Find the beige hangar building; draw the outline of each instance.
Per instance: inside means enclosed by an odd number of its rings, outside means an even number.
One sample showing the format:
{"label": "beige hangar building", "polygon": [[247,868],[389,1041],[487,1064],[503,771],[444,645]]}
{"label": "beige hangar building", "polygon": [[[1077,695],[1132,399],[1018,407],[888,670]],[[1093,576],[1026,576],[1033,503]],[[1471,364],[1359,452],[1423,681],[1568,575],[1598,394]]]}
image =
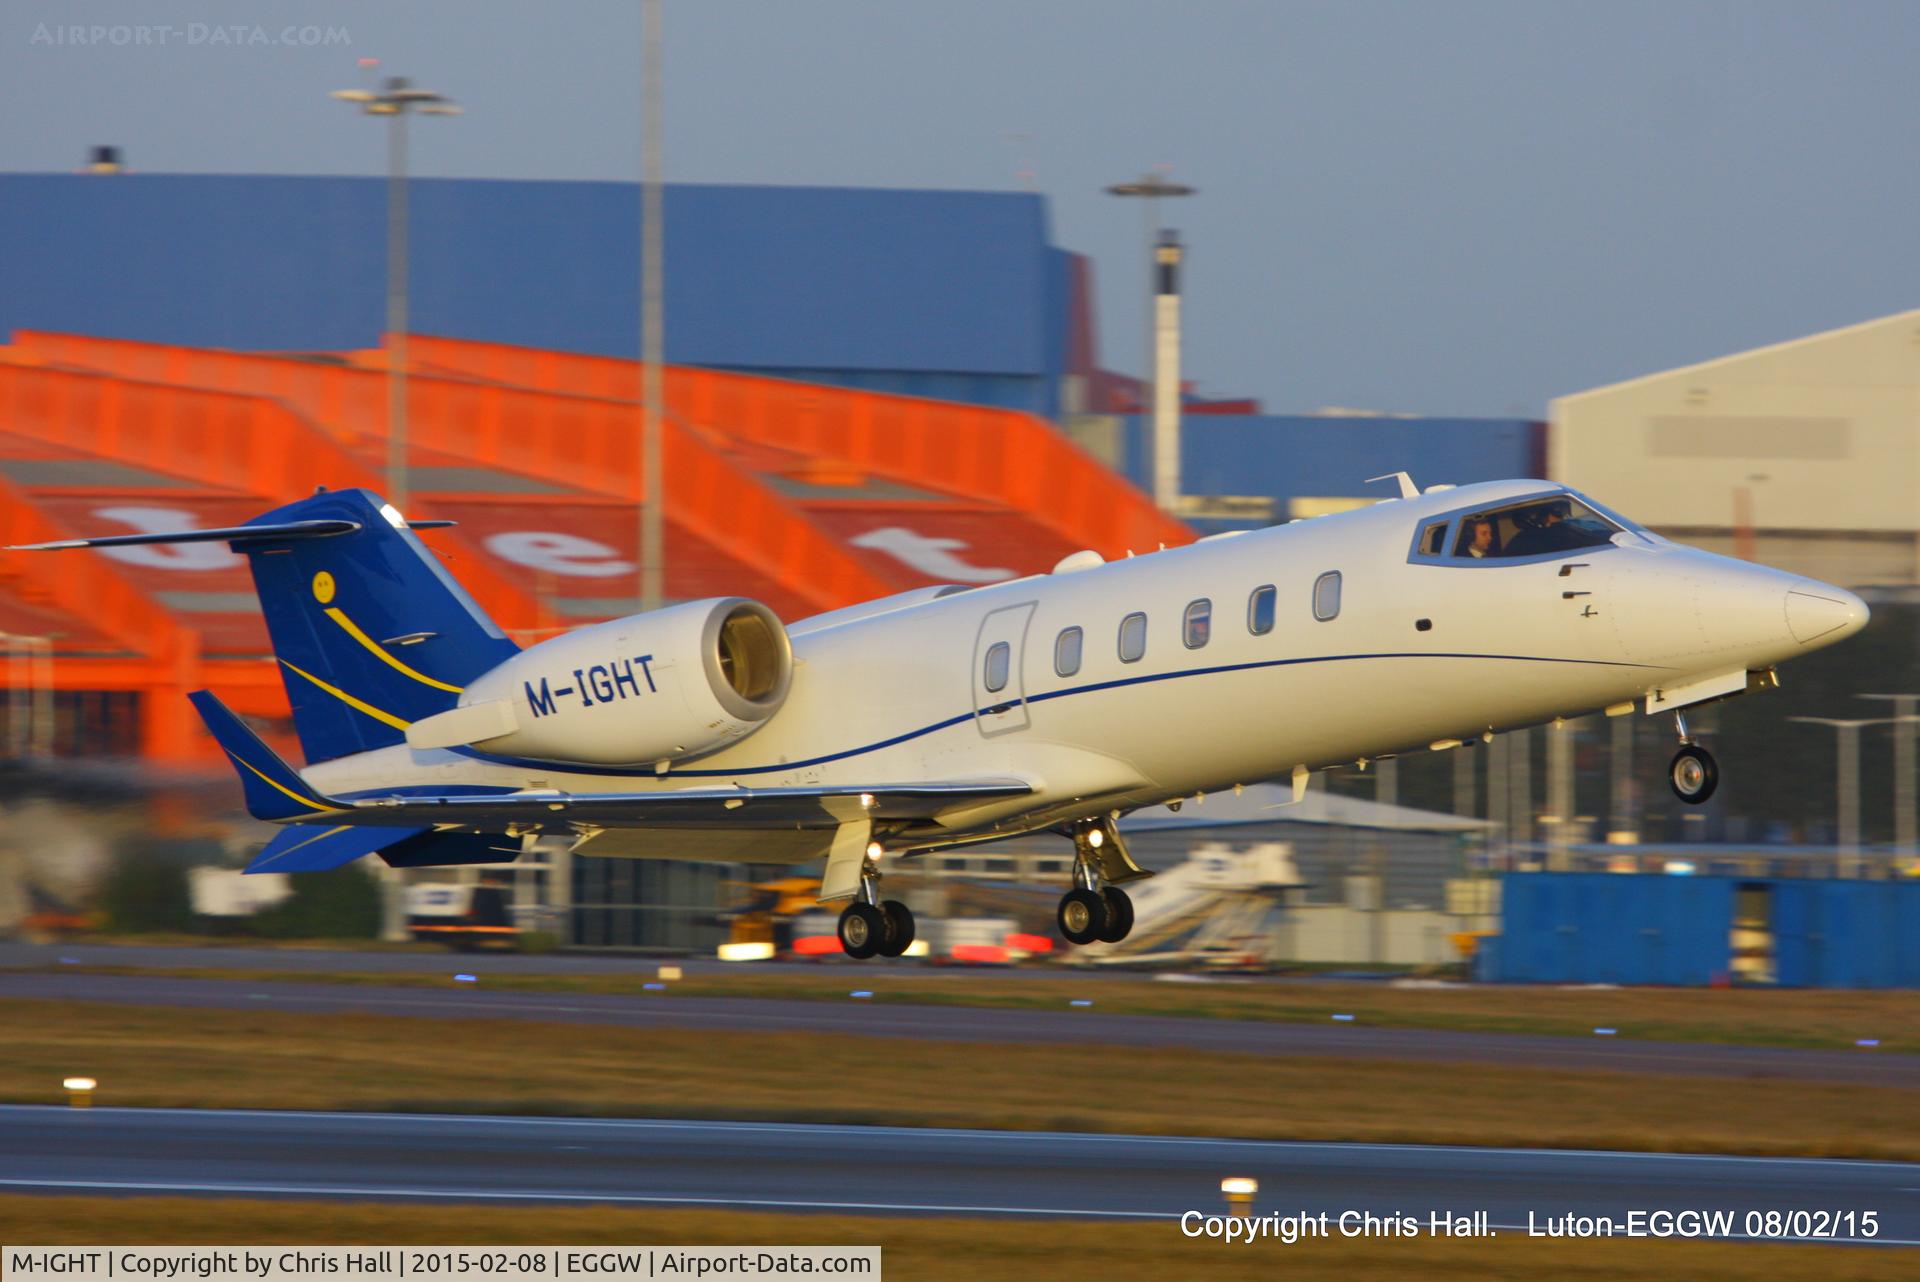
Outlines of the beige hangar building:
{"label": "beige hangar building", "polygon": [[1669,537],[1867,591],[1871,597],[1912,599],[1920,584],[1920,310],[1908,312],[1558,398],[1551,406],[1550,474]]}

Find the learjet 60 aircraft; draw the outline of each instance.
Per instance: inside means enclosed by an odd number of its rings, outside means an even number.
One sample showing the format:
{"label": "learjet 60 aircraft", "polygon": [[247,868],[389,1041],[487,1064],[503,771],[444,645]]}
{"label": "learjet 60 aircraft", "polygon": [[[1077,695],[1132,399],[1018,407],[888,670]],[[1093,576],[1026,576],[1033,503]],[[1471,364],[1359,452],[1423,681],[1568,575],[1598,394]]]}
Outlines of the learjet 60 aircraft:
{"label": "learjet 60 aircraft", "polygon": [[190,697],[238,772],[252,815],[285,826],[246,871],[315,872],[376,853],[398,868],[503,861],[547,837],[594,855],[795,864],[824,859],[822,902],[846,901],[838,933],[850,956],[901,955],[915,935],[911,913],[879,892],[883,867],[892,858],[1047,829],[1072,839],[1077,858],[1057,919],[1073,943],[1124,938],[1133,917],[1122,883],[1142,876],[1115,827],[1124,813],[1270,778],[1290,779],[1298,801],[1314,771],[1417,751],[1459,749],[1505,730],[1589,714],[1673,713],[1680,746],[1669,775],[1682,801],[1701,803],[1715,790],[1717,765],[1687,731],[1685,709],[1775,684],[1774,665],[1857,633],[1869,616],[1863,601],[1839,587],[1678,545],[1560,485],[1524,480],[1418,490],[1400,473],[1401,496],[1361,509],[1107,562],[1090,550],[1067,556],[1049,573],[988,586],[923,588],[784,625],[766,606],[741,598],[704,599],[588,626],[521,649],[488,619],[424,544],[400,513],[366,490],[323,491],[230,529],[70,540],[44,548],[220,540],[248,558],[308,766],[289,766],[208,691]]}

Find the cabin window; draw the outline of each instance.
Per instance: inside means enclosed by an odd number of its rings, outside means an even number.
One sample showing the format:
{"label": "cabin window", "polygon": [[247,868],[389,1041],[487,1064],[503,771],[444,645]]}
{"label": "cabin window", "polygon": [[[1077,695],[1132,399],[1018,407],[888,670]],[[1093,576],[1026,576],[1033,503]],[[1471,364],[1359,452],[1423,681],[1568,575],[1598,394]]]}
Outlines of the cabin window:
{"label": "cabin window", "polygon": [[1147,632],[1147,614],[1136,612],[1125,616],[1120,625],[1118,639],[1118,651],[1120,660],[1126,664],[1140,660],[1145,653]]}
{"label": "cabin window", "polygon": [[1446,537],[1451,518],[1434,521],[1423,528],[1418,544],[1418,550],[1421,555],[1434,557],[1445,556],[1447,548]]}
{"label": "cabin window", "polygon": [[1248,616],[1248,630],[1253,635],[1265,635],[1273,629],[1275,621],[1277,592],[1273,584],[1257,587],[1249,597]]}
{"label": "cabin window", "polygon": [[1188,649],[1204,648],[1210,639],[1211,599],[1201,598],[1193,601],[1186,607],[1183,618],[1183,642]]}
{"label": "cabin window", "polygon": [[1002,640],[990,646],[986,652],[984,670],[984,685],[989,692],[999,692],[1008,685],[1010,664],[1010,644]]}
{"label": "cabin window", "polygon": [[1341,599],[1341,572],[1332,571],[1321,574],[1314,583],[1312,600],[1314,616],[1319,621],[1330,621],[1339,615]]}
{"label": "cabin window", "polygon": [[1081,667],[1083,643],[1083,632],[1079,626],[1063,629],[1057,636],[1054,654],[1054,665],[1057,674],[1062,677],[1070,677],[1078,673]]}

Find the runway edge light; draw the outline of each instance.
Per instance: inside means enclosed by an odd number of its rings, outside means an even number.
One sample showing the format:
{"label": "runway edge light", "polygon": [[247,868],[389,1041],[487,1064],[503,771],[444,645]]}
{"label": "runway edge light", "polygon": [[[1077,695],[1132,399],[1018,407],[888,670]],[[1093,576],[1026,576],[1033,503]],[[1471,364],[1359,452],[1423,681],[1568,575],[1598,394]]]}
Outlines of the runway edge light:
{"label": "runway edge light", "polygon": [[1222,1180],[1220,1187],[1226,1199],[1229,1214],[1235,1216],[1246,1216],[1250,1213],[1254,1197],[1258,1190],[1258,1181],[1250,1177],[1229,1177]]}
{"label": "runway edge light", "polygon": [[76,1076],[63,1079],[63,1087],[68,1093],[70,1107],[81,1108],[90,1107],[92,1094],[97,1086],[96,1080],[89,1077]]}

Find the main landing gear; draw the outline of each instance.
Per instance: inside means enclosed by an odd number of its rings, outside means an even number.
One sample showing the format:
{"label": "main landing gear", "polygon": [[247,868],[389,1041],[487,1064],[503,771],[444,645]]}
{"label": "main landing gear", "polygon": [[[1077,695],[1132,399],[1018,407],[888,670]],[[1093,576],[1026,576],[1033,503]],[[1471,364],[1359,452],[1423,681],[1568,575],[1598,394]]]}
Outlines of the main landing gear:
{"label": "main landing gear", "polygon": [[838,927],[839,938],[846,954],[853,959],[866,959],[874,956],[895,957],[903,955],[915,939],[915,920],[905,904],[897,900],[880,900],[878,896],[879,873],[869,863],[862,871],[860,890],[854,901],[843,910]]}
{"label": "main landing gear", "polygon": [[1071,830],[1075,844],[1074,887],[1061,898],[1057,912],[1057,922],[1061,935],[1076,946],[1097,942],[1117,943],[1126,938],[1135,922],[1131,897],[1111,881],[1145,876],[1124,849],[1110,818],[1079,823]]}
{"label": "main landing gear", "polygon": [[1676,731],[1682,746],[1669,764],[1669,781],[1674,793],[1684,803],[1697,806],[1707,801],[1717,789],[1719,772],[1716,760],[1706,749],[1693,742],[1683,712],[1675,712]]}

